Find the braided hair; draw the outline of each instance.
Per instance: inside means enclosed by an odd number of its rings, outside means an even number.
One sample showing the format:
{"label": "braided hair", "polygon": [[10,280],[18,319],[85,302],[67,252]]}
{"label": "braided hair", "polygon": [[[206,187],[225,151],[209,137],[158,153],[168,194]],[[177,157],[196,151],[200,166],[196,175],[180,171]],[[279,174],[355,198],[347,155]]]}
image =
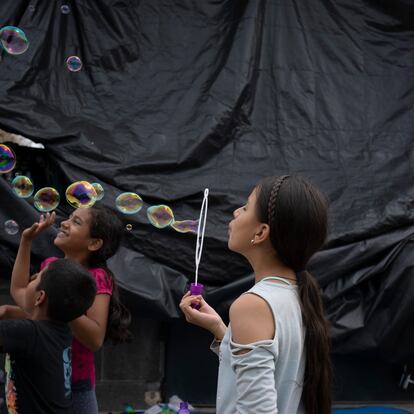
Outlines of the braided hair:
{"label": "braided hair", "polygon": [[309,260],[315,252],[321,248],[327,236],[327,202],[322,193],[305,178],[298,176],[285,176],[278,177],[269,177],[262,180],[257,186],[257,214],[260,221],[269,225],[270,229],[270,240],[279,259],[286,265],[296,271],[303,322],[306,329],[305,340],[306,364],[305,369],[302,400],[307,414],[327,414],[331,413],[332,397],[332,370],[330,358],[330,344],[328,323],[325,317],[323,305],[317,280],[305,269]]}

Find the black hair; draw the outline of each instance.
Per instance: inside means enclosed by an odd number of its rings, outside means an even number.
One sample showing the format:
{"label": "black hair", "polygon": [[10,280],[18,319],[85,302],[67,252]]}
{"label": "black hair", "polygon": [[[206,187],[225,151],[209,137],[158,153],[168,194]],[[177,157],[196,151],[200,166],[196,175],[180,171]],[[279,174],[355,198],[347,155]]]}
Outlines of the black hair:
{"label": "black hair", "polygon": [[118,217],[115,212],[100,204],[96,204],[89,209],[91,218],[90,227],[90,237],[103,240],[101,248],[91,253],[88,263],[89,267],[95,267],[104,269],[113,287],[109,308],[108,322],[105,339],[110,339],[115,343],[120,343],[125,342],[131,339],[131,334],[128,328],[131,322],[131,316],[129,311],[121,302],[119,296],[119,292],[114,275],[107,265],[107,260],[115,254],[119,248],[121,243],[124,230],[122,222]]}
{"label": "black hair", "polygon": [[328,203],[323,194],[305,178],[300,176],[265,177],[257,186],[257,214],[260,221],[270,225],[270,240],[277,256],[282,262],[296,272],[303,322],[306,328],[305,341],[306,362],[305,369],[302,400],[307,414],[327,414],[331,413],[332,397],[332,370],[330,356],[330,348],[329,327],[325,315],[319,287],[317,281],[306,269],[309,260],[316,251],[324,244],[327,234],[327,213]]}
{"label": "black hair", "polygon": [[94,301],[96,294],[96,286],[95,281],[88,271],[80,264],[71,260],[65,259],[60,259],[50,263],[42,274],[41,280],[36,289],[38,291],[42,290],[46,292],[48,305],[47,312],[48,316],[51,320],[66,323],[71,321],[86,313]]}

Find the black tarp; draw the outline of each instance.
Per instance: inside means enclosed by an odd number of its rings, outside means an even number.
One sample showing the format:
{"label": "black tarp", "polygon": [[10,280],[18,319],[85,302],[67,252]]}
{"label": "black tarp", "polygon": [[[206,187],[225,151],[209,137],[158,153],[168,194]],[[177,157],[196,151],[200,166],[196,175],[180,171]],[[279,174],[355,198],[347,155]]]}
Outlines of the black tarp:
{"label": "black tarp", "polygon": [[[70,182],[81,179],[101,182],[107,192],[103,202],[113,208],[115,196],[124,191],[136,191],[145,200],[144,210],[124,222],[134,225],[112,266],[121,286],[134,293],[143,310],[163,319],[180,317],[177,302],[194,271],[195,237],[152,227],[145,217],[145,207],[156,204],[169,204],[178,219],[197,219],[204,187],[210,188],[210,207],[199,279],[208,286],[208,299],[224,314],[230,302],[253,282],[245,261],[226,250],[227,225],[233,210],[241,204],[261,176],[299,172],[309,177],[327,193],[331,201],[329,242],[310,267],[321,284],[332,328],[335,353],[348,354],[356,352],[376,353],[390,361],[405,362],[413,351],[414,280],[413,259],[414,206],[413,153],[414,131],[414,3],[410,0],[283,0],[219,1],[103,0],[1,0],[0,5],[0,26],[15,25],[24,30],[31,44],[27,52],[19,56],[0,55],[0,127],[46,145],[42,157],[37,149],[31,169],[41,168],[35,161],[45,156],[49,161],[45,180],[59,180],[61,193]],[[13,218],[23,227],[33,222],[37,214],[29,202],[12,196],[7,180],[0,180],[1,219]],[[6,278],[19,238],[0,232],[2,276]],[[49,234],[34,247],[37,259],[52,253]],[[76,74],[64,67],[67,56],[79,55],[84,68]],[[60,8],[64,3],[70,6],[70,14],[62,14]],[[69,211],[63,204],[58,211],[60,217]]]}

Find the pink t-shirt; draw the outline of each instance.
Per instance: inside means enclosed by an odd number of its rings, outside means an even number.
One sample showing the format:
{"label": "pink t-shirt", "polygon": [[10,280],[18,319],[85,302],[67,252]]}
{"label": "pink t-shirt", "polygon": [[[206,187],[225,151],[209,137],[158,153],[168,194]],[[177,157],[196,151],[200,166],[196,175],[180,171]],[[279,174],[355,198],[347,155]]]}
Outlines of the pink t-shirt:
{"label": "pink t-shirt", "polygon": [[[75,385],[80,382],[86,385],[89,383],[91,388],[95,388],[95,376],[94,353],[84,346],[75,338],[73,338],[72,343],[72,384]],[[112,281],[105,270],[101,268],[90,268],[89,271],[93,276],[96,282],[97,294],[105,294],[112,295],[113,287]],[[55,257],[49,257],[42,262],[41,269],[45,268],[50,263],[59,259]]]}

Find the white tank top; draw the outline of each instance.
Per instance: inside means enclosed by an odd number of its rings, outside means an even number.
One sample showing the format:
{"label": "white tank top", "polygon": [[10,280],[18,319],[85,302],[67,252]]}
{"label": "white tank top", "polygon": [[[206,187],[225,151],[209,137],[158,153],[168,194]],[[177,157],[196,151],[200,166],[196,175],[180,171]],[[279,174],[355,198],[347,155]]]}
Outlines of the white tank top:
{"label": "white tank top", "polygon": [[[284,278],[285,283],[275,283],[270,280],[278,277],[270,277],[261,280],[246,293],[258,295],[266,301],[271,309],[276,322],[274,339],[261,341],[246,345],[235,344],[232,340],[231,326],[229,325],[219,348],[212,345],[212,350],[218,354],[220,359],[217,396],[217,414],[305,414],[301,401],[305,364],[304,339],[305,331],[303,326],[297,286],[291,284]],[[246,353],[240,355],[234,353],[241,349],[251,349]]]}

